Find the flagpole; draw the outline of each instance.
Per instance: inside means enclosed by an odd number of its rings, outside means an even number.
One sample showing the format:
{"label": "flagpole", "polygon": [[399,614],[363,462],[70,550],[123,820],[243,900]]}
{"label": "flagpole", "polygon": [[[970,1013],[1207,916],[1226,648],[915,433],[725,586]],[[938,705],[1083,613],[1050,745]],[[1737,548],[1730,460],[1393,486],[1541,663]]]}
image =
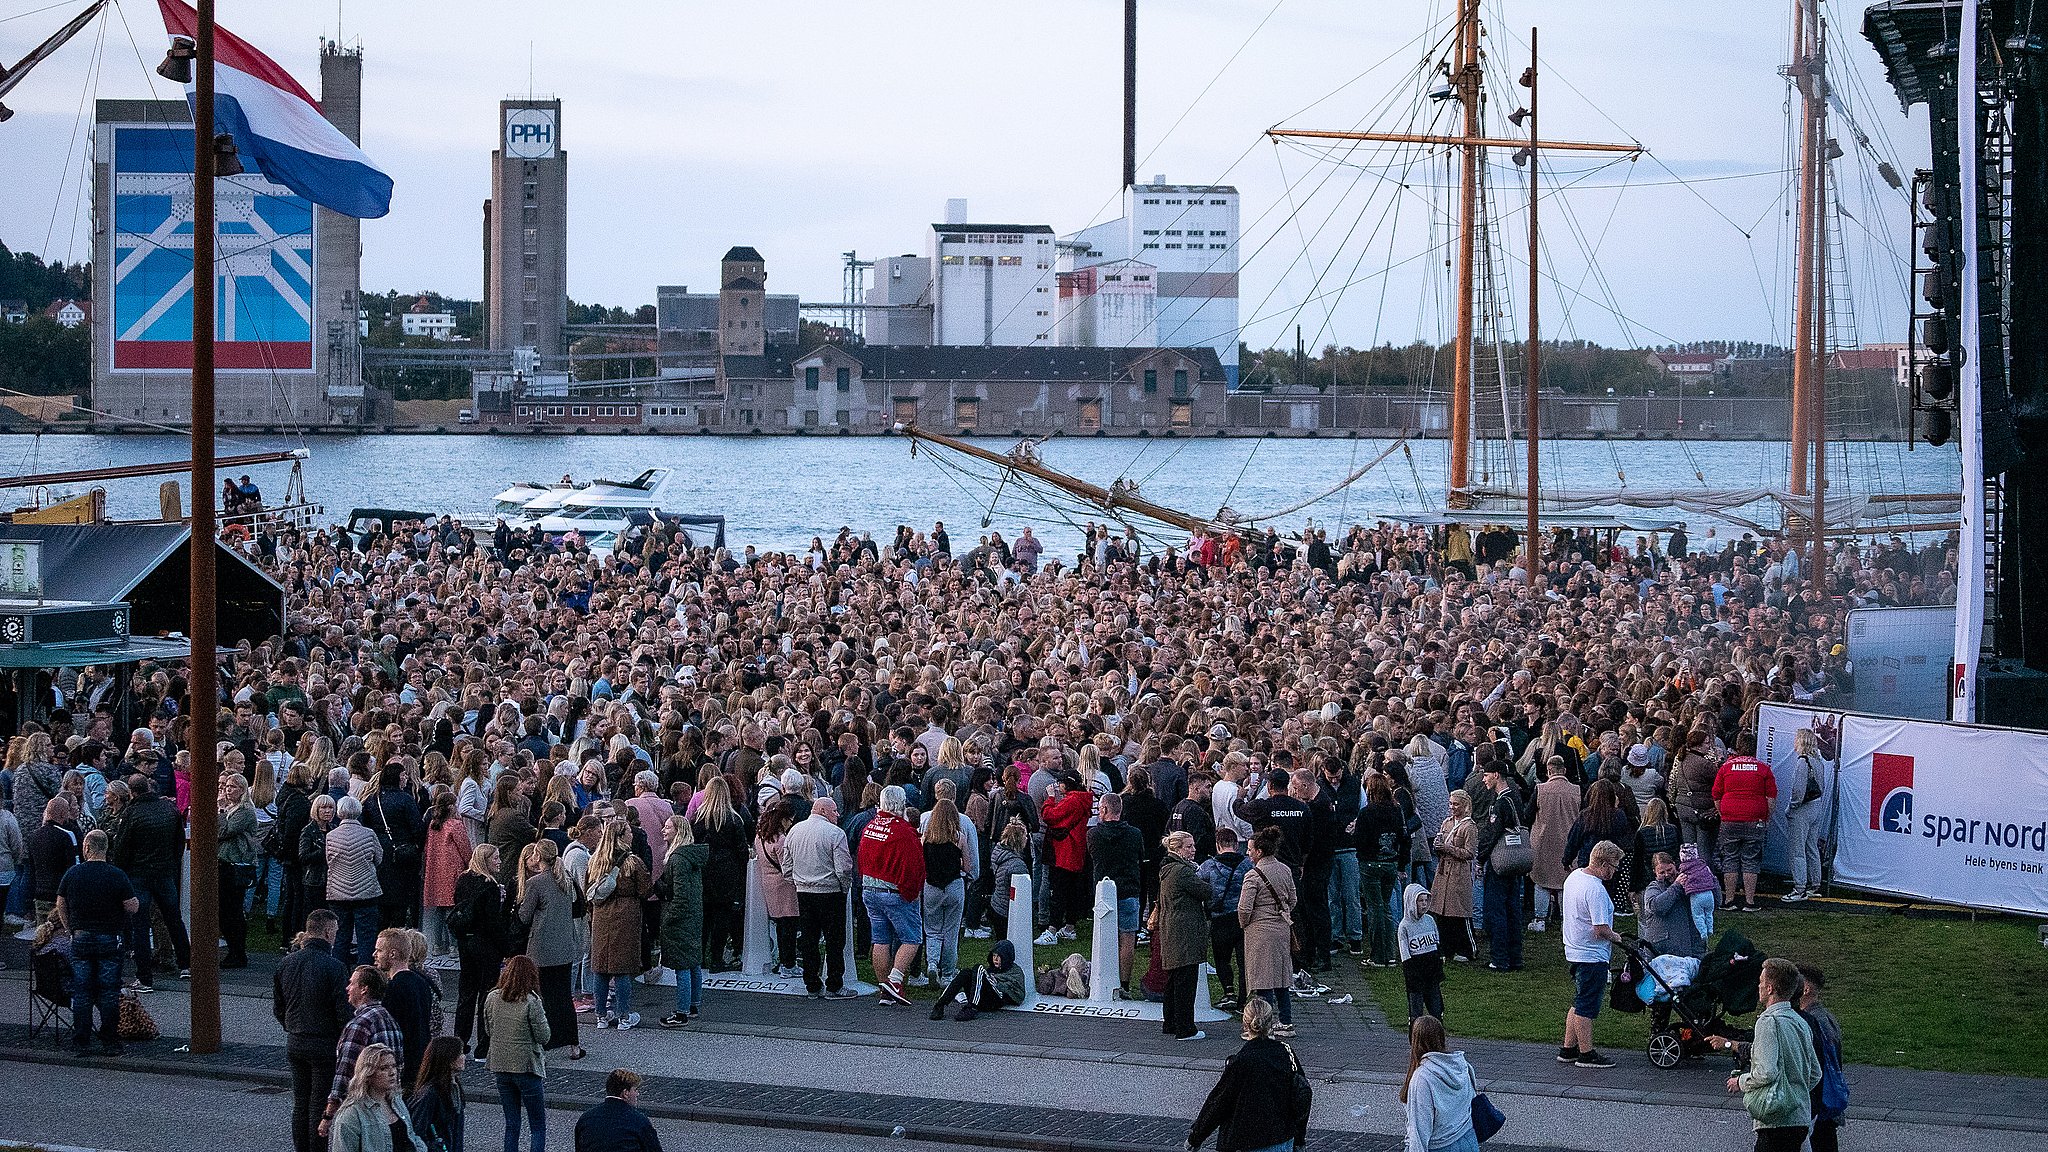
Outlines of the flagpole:
{"label": "flagpole", "polygon": [[219,1051],[222,1032],[218,965],[219,911],[217,798],[219,781],[216,742],[218,711],[215,604],[215,389],[214,366],[215,304],[215,0],[196,0],[194,135],[193,313],[191,403],[191,529],[188,540],[190,600],[187,750],[191,753],[191,914],[190,1053],[209,1054]]}

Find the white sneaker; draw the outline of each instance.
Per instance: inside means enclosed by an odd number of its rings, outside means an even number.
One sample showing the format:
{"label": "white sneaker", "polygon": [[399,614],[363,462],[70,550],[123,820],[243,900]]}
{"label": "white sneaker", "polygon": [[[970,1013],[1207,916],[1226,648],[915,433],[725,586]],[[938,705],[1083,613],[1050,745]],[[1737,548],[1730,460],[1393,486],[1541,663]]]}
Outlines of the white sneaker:
{"label": "white sneaker", "polygon": [[595,1024],[596,1029],[603,1030],[611,1028],[615,1022],[615,1018],[609,1015],[605,1015],[598,1018]]}
{"label": "white sneaker", "polygon": [[1191,1035],[1183,1037],[1174,1037],[1178,1041],[1200,1041],[1206,1039],[1206,1032],[1202,1030],[1198,1030]]}
{"label": "white sneaker", "polygon": [[634,1011],[618,1021],[616,1025],[619,1031],[630,1030],[641,1022],[641,1015]]}
{"label": "white sneaker", "polygon": [[1781,896],[1781,902],[1791,903],[1803,901],[1807,899],[1809,894],[1805,890],[1799,889],[1795,889]]}
{"label": "white sneaker", "polygon": [[1527,931],[1535,933],[1540,933],[1546,930],[1547,924],[1545,920],[1541,918],[1537,918],[1530,921],[1527,925]]}
{"label": "white sneaker", "polygon": [[1060,935],[1054,930],[1049,928],[1038,936],[1034,942],[1036,946],[1048,947],[1057,945],[1060,941]]}
{"label": "white sneaker", "polygon": [[1067,941],[1073,941],[1077,939],[1077,935],[1075,929],[1071,927],[1064,927],[1059,930],[1058,936],[1060,940]]}
{"label": "white sneaker", "polygon": [[931,982],[930,976],[920,974],[907,977],[904,983],[909,986],[916,987],[923,987],[928,986]]}

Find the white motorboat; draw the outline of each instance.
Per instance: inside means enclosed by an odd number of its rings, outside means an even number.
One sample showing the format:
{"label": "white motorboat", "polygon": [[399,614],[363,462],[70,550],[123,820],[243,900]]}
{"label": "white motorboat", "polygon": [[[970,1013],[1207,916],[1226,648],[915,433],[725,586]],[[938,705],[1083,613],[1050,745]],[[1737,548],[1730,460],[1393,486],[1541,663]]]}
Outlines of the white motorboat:
{"label": "white motorboat", "polygon": [[593,480],[591,484],[568,495],[557,511],[539,518],[538,523],[543,534],[553,537],[575,532],[596,550],[599,538],[613,538],[629,529],[637,520],[632,514],[639,512],[638,523],[645,524],[650,516],[658,512],[674,469],[657,467],[648,469],[630,481]]}

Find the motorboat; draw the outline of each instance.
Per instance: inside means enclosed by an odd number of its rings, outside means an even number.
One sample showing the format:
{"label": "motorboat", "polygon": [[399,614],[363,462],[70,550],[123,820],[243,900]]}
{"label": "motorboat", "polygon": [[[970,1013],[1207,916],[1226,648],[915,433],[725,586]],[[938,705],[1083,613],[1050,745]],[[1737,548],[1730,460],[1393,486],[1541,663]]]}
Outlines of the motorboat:
{"label": "motorboat", "polygon": [[575,532],[589,542],[603,535],[623,533],[633,525],[630,512],[657,513],[673,472],[669,467],[648,468],[631,481],[595,480],[565,497],[556,511],[538,518],[540,530],[549,537]]}

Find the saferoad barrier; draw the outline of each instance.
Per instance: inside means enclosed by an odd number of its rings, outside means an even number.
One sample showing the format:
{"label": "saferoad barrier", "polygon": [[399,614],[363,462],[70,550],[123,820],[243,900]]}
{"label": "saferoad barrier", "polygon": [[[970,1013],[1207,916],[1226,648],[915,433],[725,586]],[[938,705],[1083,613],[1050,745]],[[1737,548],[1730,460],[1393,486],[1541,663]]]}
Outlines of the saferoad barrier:
{"label": "saferoad barrier", "polygon": [[1782,846],[1783,809],[1804,790],[1804,769],[1793,748],[1799,729],[1814,730],[1824,770],[1820,803],[1829,805],[1834,881],[1849,887],[1976,908],[2048,917],[2048,732],[1864,716],[1806,708],[1764,704],[1759,713],[1759,757],[1772,765],[1780,791],[1773,820],[1774,839]]}

